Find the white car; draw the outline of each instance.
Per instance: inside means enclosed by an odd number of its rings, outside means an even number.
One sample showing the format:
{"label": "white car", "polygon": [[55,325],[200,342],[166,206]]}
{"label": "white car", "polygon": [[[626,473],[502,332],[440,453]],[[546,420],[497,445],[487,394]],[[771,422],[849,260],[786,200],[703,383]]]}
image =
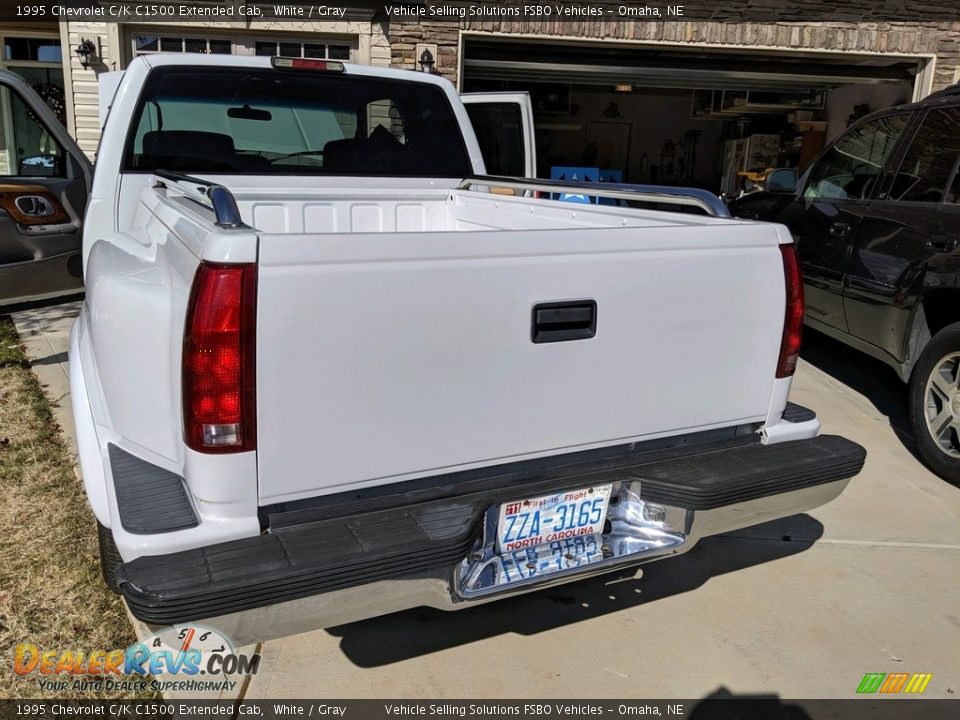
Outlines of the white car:
{"label": "white car", "polygon": [[[426,74],[304,59],[157,54],[136,59],[113,86],[84,229],[86,300],[71,339],[72,396],[85,488],[99,523],[105,577],[139,619],[156,626],[201,619],[240,641],[327,626],[420,605],[453,609],[682,553],[702,537],[809,510],[836,497],[863,465],[864,449],[838,436],[819,436],[815,414],[786,402],[799,348],[803,297],[791,237],[782,226],[617,206],[558,202],[549,193],[585,193],[585,187],[489,178],[463,103],[449,82]],[[714,207],[686,191],[620,191],[610,196]]]}

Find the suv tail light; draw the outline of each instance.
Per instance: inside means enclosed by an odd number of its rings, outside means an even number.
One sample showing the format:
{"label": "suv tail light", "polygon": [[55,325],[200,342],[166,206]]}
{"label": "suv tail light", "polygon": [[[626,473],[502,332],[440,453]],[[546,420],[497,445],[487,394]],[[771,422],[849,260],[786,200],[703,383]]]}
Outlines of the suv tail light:
{"label": "suv tail light", "polygon": [[187,311],[182,358],[182,396],[185,442],[191,449],[206,453],[221,453],[254,450],[256,445],[255,378],[256,264],[213,264],[204,262],[199,266],[193,282]]}
{"label": "suv tail light", "polygon": [[777,379],[793,376],[797,363],[800,349],[804,309],[803,284],[794,244],[779,245],[782,256],[786,290],[786,307],[782,338],[776,374]]}

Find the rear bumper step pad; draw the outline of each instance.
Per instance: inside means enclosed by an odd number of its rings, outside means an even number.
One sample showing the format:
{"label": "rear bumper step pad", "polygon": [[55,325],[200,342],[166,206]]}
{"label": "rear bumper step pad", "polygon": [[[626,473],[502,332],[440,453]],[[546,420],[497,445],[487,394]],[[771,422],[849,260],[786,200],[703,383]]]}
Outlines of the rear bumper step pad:
{"label": "rear bumper step pad", "polygon": [[200,524],[190,502],[182,477],[134,456],[111,443],[108,447],[109,456],[119,515],[123,528],[134,534],[155,534],[195,527]]}
{"label": "rear bumper step pad", "polygon": [[641,482],[643,499],[693,510],[708,510],[812,486],[857,474],[864,463],[865,449],[841,437],[828,435],[810,439],[771,445],[757,445],[733,448],[720,453],[691,456],[649,464],[625,473],[623,477]]}
{"label": "rear bumper step pad", "polygon": [[[861,469],[866,454],[862,447],[837,436],[825,436],[775,445],[703,446],[700,452],[681,455],[651,453],[624,463],[611,463],[609,455],[601,462],[586,463],[573,474],[567,464],[562,479],[539,476],[535,481],[365,513],[276,528],[259,536],[166,555],[141,557],[120,567],[118,578],[133,615],[148,623],[169,624],[256,608],[385,579],[409,576],[439,568],[452,568],[464,558],[480,534],[484,512],[490,505],[555,490],[590,486],[616,479],[641,483],[642,499],[692,510],[719,508],[848,478]],[[490,471],[502,473],[502,467]]]}

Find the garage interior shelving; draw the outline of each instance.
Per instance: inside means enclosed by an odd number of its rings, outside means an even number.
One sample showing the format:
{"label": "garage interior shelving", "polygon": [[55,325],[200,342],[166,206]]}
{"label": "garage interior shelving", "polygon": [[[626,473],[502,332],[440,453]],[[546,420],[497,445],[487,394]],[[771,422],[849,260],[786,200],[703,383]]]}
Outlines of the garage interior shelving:
{"label": "garage interior shelving", "polygon": [[527,90],[533,101],[538,142],[538,176],[549,177],[553,166],[578,166],[620,170],[625,182],[695,185],[718,193],[738,194],[751,186],[741,172],[783,166],[802,167],[862,113],[913,100],[923,68],[916,57],[728,49],[585,42],[560,44],[544,39],[467,35],[462,43],[461,91]]}

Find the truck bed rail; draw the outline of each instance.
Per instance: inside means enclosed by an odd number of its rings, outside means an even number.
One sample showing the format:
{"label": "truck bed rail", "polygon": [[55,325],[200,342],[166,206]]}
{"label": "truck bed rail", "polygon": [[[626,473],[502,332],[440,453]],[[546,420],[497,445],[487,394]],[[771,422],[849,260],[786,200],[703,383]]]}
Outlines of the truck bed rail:
{"label": "truck bed rail", "polygon": [[[465,179],[459,184],[458,189],[467,190],[482,186],[519,190],[524,192],[539,191],[553,194],[564,193],[629,201],[668,204],[700,208],[712,217],[730,217],[729,211],[720,198],[705,190],[696,188],[612,183],[596,183],[543,180],[530,180],[492,176],[475,176]],[[165,187],[172,182],[189,199],[213,210],[217,226],[223,228],[246,228],[232,192],[225,186],[209,182],[193,176],[164,170],[157,170],[152,173],[159,179],[153,186]]]}
{"label": "truck bed rail", "polygon": [[514,189],[524,191],[532,191],[573,194],[638,202],[648,202],[697,207],[714,217],[731,217],[728,209],[720,198],[705,190],[694,188],[636,184],[575,182],[536,179],[529,180],[506,177],[488,176],[473,176],[462,181],[457,189],[467,190],[480,186]]}
{"label": "truck bed rail", "polygon": [[167,187],[170,182],[175,183],[178,189],[189,199],[213,210],[217,227],[229,229],[246,228],[247,226],[242,220],[238,206],[232,192],[227,188],[221,185],[209,182],[193,176],[162,170],[154,170],[153,175],[161,179],[154,183],[154,187]]}

